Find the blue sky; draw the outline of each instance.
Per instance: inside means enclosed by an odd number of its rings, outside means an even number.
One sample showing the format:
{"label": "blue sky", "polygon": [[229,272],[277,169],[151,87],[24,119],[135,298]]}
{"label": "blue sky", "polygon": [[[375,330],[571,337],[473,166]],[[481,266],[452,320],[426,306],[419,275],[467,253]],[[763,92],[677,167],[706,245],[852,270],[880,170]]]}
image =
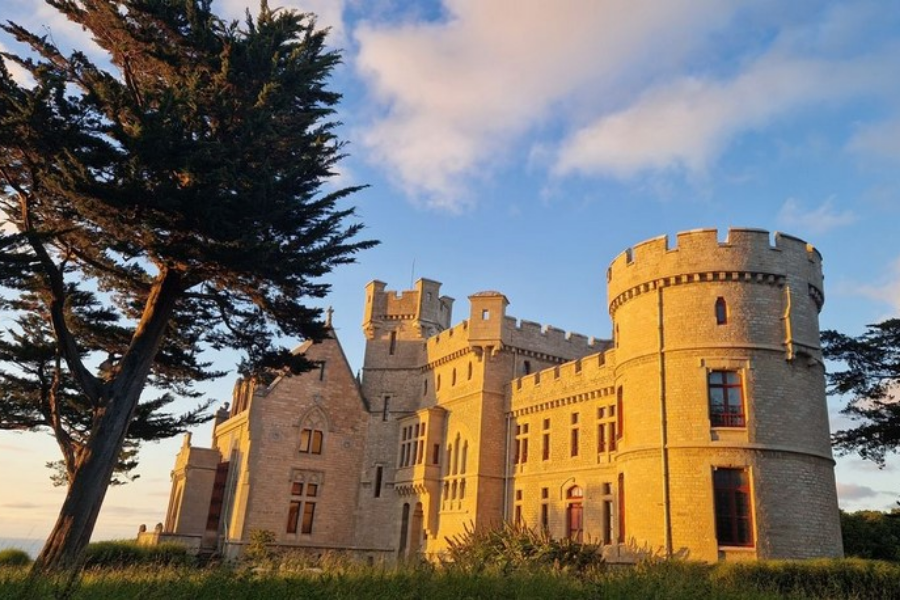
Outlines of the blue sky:
{"label": "blue sky", "polygon": [[[331,276],[335,325],[354,368],[361,367],[363,287],[374,278],[400,290],[420,276],[442,281],[444,293],[457,299],[456,322],[467,314],[467,295],[491,288],[508,295],[511,315],[590,335],[610,337],[604,274],[609,261],[626,248],[649,237],[702,227],[754,227],[794,234],[814,244],[824,256],[826,300],[821,326],[852,333],[900,311],[900,244],[896,235],[900,204],[900,3],[872,1],[605,1],[451,0],[419,3],[388,0],[319,0],[284,4],[318,13],[320,25],[332,27],[332,44],[344,49],[344,61],[332,84],[345,95],[339,113],[348,154],[335,185],[370,184],[352,198],[369,236],[383,242]],[[56,459],[56,447],[47,435],[0,433],[0,467],[5,483],[0,499],[0,537],[42,537],[50,530],[63,493],[50,487],[44,462]],[[109,491],[94,539],[134,536],[139,524],[164,520],[171,469],[179,438],[145,448],[139,482]],[[892,455],[884,471],[853,457],[840,458],[837,470],[840,502],[845,509],[890,508],[898,496],[897,458]],[[62,47],[86,47],[85,34],[31,0],[3,0],[4,16],[50,35]],[[218,14],[240,18],[247,0],[215,2]],[[209,395],[228,401],[233,380],[229,377],[209,387]],[[839,401],[833,400],[832,424],[843,426]],[[219,356],[221,368],[233,369],[235,356]],[[209,439],[208,426],[195,433],[195,444]],[[0,38],[0,48],[13,49],[10,39]]]}

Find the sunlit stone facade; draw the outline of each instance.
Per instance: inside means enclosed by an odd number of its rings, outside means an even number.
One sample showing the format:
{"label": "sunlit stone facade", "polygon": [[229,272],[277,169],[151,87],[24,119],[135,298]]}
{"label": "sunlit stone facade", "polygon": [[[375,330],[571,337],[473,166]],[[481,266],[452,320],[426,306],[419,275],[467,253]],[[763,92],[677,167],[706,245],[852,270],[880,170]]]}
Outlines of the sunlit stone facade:
{"label": "sunlit stone facade", "polygon": [[631,560],[642,553],[681,556],[704,561],[839,556],[842,552],[817,316],[824,300],[820,254],[808,244],[791,236],[733,228],[721,242],[715,230],[696,230],[642,242],[618,256],[607,269],[608,305],[613,325],[613,340],[595,339],[507,316],[508,298],[496,291],[470,295],[468,319],[452,325],[453,300],[440,294],[440,283],[421,278],[412,290],[395,293],[376,280],[367,285],[363,324],[367,342],[361,379],[354,378],[336,338],[300,348],[322,368],[263,386],[239,383],[230,412],[219,417],[211,450],[185,444],[176,462],[169,513],[163,534],[144,534],[145,539],[176,537],[234,553],[258,528],[274,532],[276,544],[320,550],[341,548],[375,560],[441,554],[450,539],[468,528],[493,527],[505,520],[604,545],[609,560]]}

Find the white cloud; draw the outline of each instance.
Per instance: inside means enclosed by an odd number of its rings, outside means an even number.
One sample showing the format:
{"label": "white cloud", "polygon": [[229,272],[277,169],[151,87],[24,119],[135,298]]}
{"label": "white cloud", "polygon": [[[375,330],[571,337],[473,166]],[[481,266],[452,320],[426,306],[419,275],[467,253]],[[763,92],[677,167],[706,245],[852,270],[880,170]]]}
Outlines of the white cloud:
{"label": "white cloud", "polygon": [[705,39],[703,34],[727,21],[738,4],[703,1],[636,2],[587,0],[549,5],[539,2],[445,0],[447,19],[441,22],[383,25],[363,24],[354,31],[360,48],[356,66],[383,112],[364,132],[363,141],[374,163],[384,166],[410,195],[422,198],[429,205],[454,210],[466,207],[464,179],[482,175],[503,160],[523,134],[548,121],[568,118],[567,111],[594,110],[611,102],[619,88],[631,86],[637,66],[643,76],[670,68]]}
{"label": "white cloud", "polygon": [[474,178],[489,177],[496,167],[512,159],[528,160],[528,148],[535,147],[552,158],[545,163],[558,177],[577,173],[625,178],[647,171],[682,171],[701,177],[738,135],[780,124],[803,111],[874,94],[884,96],[893,83],[900,50],[869,38],[874,28],[887,38],[880,23],[889,21],[879,3],[858,2],[850,6],[816,1],[802,7],[778,2],[656,2],[577,0],[552,4],[527,1],[444,0],[441,20],[425,22],[407,19],[398,24],[361,23],[353,32],[360,49],[355,65],[374,99],[366,108],[375,114],[360,135],[372,163],[384,169],[407,194],[431,206],[460,211],[473,201],[466,193]]}
{"label": "white cloud", "polygon": [[794,198],[788,198],[783,204],[777,216],[777,221],[780,227],[787,231],[801,235],[811,234],[820,235],[837,228],[851,224],[857,220],[857,215],[851,210],[839,210],[835,208],[833,198],[829,198],[816,208],[806,209],[801,202]]}
{"label": "white cloud", "polygon": [[[318,28],[331,28],[328,41],[332,47],[340,48],[346,45],[345,29],[343,21],[344,0],[304,0],[300,2],[292,0],[285,0],[277,1],[273,0],[268,3],[271,8],[291,9],[304,13],[312,13],[316,15]],[[248,9],[254,20],[258,14],[260,3],[246,0],[221,0],[213,5],[213,9],[217,14],[226,19],[244,21]]]}
{"label": "white cloud", "polygon": [[742,133],[763,128],[802,109],[859,95],[865,95],[878,88],[897,60],[892,53],[865,60],[840,61],[807,59],[788,56],[777,50],[754,62],[739,75],[724,81],[711,78],[684,77],[647,91],[635,104],[615,113],[604,115],[572,135],[563,143],[555,169],[558,174],[577,172],[629,177],[646,170],[680,170],[701,173],[717,158],[730,140]]}

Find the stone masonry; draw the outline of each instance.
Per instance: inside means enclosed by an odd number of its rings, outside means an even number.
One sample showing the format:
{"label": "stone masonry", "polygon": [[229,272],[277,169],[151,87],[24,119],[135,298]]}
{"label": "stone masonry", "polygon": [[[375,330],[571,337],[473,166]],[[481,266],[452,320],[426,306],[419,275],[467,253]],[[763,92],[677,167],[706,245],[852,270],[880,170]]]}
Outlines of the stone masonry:
{"label": "stone masonry", "polygon": [[629,560],[645,552],[707,561],[841,556],[842,551],[817,317],[824,300],[820,254],[810,245],[791,236],[750,229],[732,229],[721,243],[715,230],[695,230],[642,242],[615,258],[606,273],[613,340],[595,339],[507,316],[508,298],[495,290],[470,295],[468,319],[452,324],[453,299],[440,294],[440,283],[421,278],[412,290],[396,293],[377,280],[367,285],[363,324],[367,344],[360,382],[353,376],[336,337],[297,349],[320,367],[297,377],[281,377],[265,387],[239,381],[229,413],[218,416],[211,450],[191,446],[189,437],[177,458],[167,523],[152,539],[196,539],[227,553],[236,553],[255,529],[272,531],[277,544],[311,550],[344,549],[373,561],[441,554],[450,539],[471,528],[489,528],[510,520],[560,536],[602,542],[609,560]]}

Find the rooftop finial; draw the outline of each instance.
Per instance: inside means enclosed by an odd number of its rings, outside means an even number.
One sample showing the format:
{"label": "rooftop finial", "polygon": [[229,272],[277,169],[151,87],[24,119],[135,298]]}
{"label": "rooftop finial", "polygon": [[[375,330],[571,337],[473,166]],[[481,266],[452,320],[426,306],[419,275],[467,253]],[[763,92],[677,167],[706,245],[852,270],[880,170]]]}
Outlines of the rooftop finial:
{"label": "rooftop finial", "polygon": [[332,321],[333,309],[330,305],[326,310],[326,315],[325,326],[329,328],[333,327],[332,326]]}

